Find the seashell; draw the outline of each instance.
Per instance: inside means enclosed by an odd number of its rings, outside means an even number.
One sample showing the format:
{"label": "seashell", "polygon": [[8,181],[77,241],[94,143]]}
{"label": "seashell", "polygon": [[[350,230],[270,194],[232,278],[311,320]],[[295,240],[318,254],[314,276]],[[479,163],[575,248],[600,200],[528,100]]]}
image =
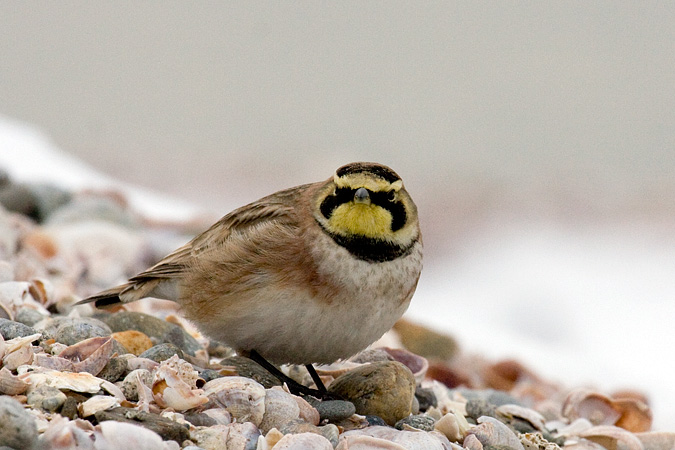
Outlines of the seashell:
{"label": "seashell", "polygon": [[295,395],[291,395],[296,402],[299,408],[299,418],[306,422],[314,425],[318,425],[320,421],[320,415],[319,411],[307,402],[304,398]]}
{"label": "seashell", "polygon": [[440,412],[440,414],[445,414],[449,412],[460,414],[465,417],[467,416],[466,407],[466,400],[462,401],[458,401],[451,398],[449,389],[442,383],[433,379],[431,382],[425,381],[421,386],[431,390],[436,399],[437,406],[436,407]]}
{"label": "seashell", "polygon": [[17,376],[13,375],[9,369],[4,366],[0,371],[0,394],[7,395],[14,395],[23,394],[27,390],[30,385],[21,379]]}
{"label": "seashell", "polygon": [[282,426],[290,421],[298,419],[300,412],[298,404],[292,395],[280,388],[267,389],[264,402],[264,414],[262,420],[259,425],[261,432],[265,434],[273,428],[281,429]]}
{"label": "seashell", "polygon": [[387,450],[407,450],[406,448],[394,442],[366,435],[346,435],[345,433],[344,437],[341,437],[338,445],[334,450],[372,450],[376,449]]}
{"label": "seashell", "polygon": [[520,435],[521,441],[526,450],[560,450],[560,446],[545,439],[541,433],[537,432],[531,433],[524,433]]}
{"label": "seashell", "polygon": [[37,386],[43,384],[54,387],[61,390],[71,390],[77,392],[81,392],[94,394],[103,389],[112,394],[122,401],[125,400],[124,396],[121,390],[111,383],[96,377],[86,372],[74,373],[59,372],[54,370],[38,368],[34,368],[35,370],[31,372],[23,372],[20,370],[19,378],[32,385]]}
{"label": "seashell", "polygon": [[576,389],[569,393],[563,404],[562,415],[572,421],[582,417],[587,419],[594,425],[614,425],[621,415],[614,407],[611,400],[607,397],[596,392],[585,389]]}
{"label": "seashell", "polygon": [[90,422],[81,420],[71,421],[59,415],[54,415],[48,426],[39,438],[39,443],[37,447],[52,450],[67,450],[71,449],[94,450],[94,443],[90,436],[93,434],[94,429]]}
{"label": "seashell", "polygon": [[34,299],[38,302],[44,306],[49,306],[50,300],[52,300],[54,296],[54,287],[52,283],[48,280],[43,278],[35,278],[30,281],[29,288],[29,292]]}
{"label": "seashell", "polygon": [[644,432],[642,433],[636,433],[636,435],[643,445],[644,449],[657,450],[671,450],[675,448],[675,432]]}
{"label": "seashell", "polygon": [[226,410],[221,408],[212,408],[204,411],[201,413],[213,419],[217,424],[222,425],[228,425],[232,423],[232,417],[230,413]]}
{"label": "seashell", "polygon": [[302,450],[306,449],[323,450],[333,450],[333,445],[323,436],[313,433],[302,433],[298,434],[289,434],[282,437],[273,447],[274,450]]}
{"label": "seashell", "polygon": [[2,361],[4,367],[12,371],[16,370],[19,366],[26,365],[31,363],[33,359],[34,353],[33,349],[31,345],[24,345],[12,351],[7,351]]}
{"label": "seashell", "polygon": [[636,398],[626,398],[622,399],[614,399],[613,404],[614,408],[618,410],[621,415],[615,425],[634,433],[645,432],[651,429],[653,418],[651,410],[646,403]]}
{"label": "seashell", "polygon": [[149,370],[142,369],[135,369],[128,374],[120,384],[121,389],[127,399],[131,401],[138,401],[139,397],[139,390],[138,388],[139,384],[145,386],[149,389],[152,385],[153,377]]}
{"label": "seashell", "polygon": [[547,429],[554,429],[558,435],[568,437],[574,436],[578,436],[582,432],[594,426],[588,419],[580,418],[575,420],[570,424],[558,427],[555,423],[551,423],[547,424]]}
{"label": "seashell", "polygon": [[100,423],[97,427],[98,431],[94,433],[95,439],[95,446],[96,450],[131,449],[156,450],[177,450],[181,447],[174,441],[163,441],[161,437],[155,432],[141,426],[129,423],[108,420]]}
{"label": "seashell", "polygon": [[85,418],[94,415],[96,412],[106,410],[115,407],[120,406],[120,403],[118,399],[114,397],[101,395],[95,395],[79,405],[78,409],[80,417]]}
{"label": "seashell", "polygon": [[[468,431],[467,438],[472,434],[480,441],[483,446],[498,446],[509,447],[514,449],[523,450],[523,446],[516,434],[503,423],[496,419],[488,416],[482,416],[477,419],[478,425],[472,428]],[[465,441],[464,446],[467,446]]]}
{"label": "seashell", "polygon": [[149,359],[137,357],[127,359],[127,364],[130,371],[136,370],[137,369],[141,369],[149,371],[154,371],[158,366],[159,368],[159,363]]}
{"label": "seashell", "polygon": [[261,433],[255,425],[249,422],[243,423],[234,423],[229,426],[229,432],[227,439],[226,446],[227,450],[252,450],[256,448],[256,444],[261,436]]}
{"label": "seashell", "polygon": [[204,391],[196,388],[196,383],[198,379],[198,374],[189,363],[179,359],[176,355],[162,362],[155,373],[152,387],[152,391],[155,400],[160,407],[169,407],[180,411],[187,410],[208,402],[208,398],[204,395]]}
{"label": "seashell", "polygon": [[[409,450],[443,450],[450,447],[450,443],[445,436],[437,432],[402,431],[386,426],[373,426],[359,430],[347,431],[340,436],[338,448],[343,445],[345,449],[362,448],[373,448],[394,449],[403,448]],[[377,441],[354,439],[355,436],[365,436],[376,438]],[[399,447],[392,446],[391,443],[399,445]],[[341,443],[346,440],[346,445]]]}
{"label": "seashell", "polygon": [[285,435],[278,430],[279,429],[273,428],[263,437],[259,438],[256,450],[269,450],[273,448]]}
{"label": "seashell", "polygon": [[73,362],[67,359],[56,356],[52,356],[45,353],[35,353],[33,360],[33,364],[40,367],[60,371],[74,371],[73,366],[74,366]]}
{"label": "seashell", "polygon": [[510,419],[514,418],[523,420],[531,424],[537,431],[545,431],[545,418],[540,414],[534,410],[513,404],[506,404],[497,407],[496,412],[499,416],[506,419]]}
{"label": "seashell", "polygon": [[607,425],[602,425],[593,427],[580,433],[580,437],[587,439],[609,449],[634,450],[644,450],[642,443],[636,435],[619,427]]}
{"label": "seashell", "polygon": [[227,409],[238,422],[251,422],[257,426],[259,426],[263,418],[265,410],[265,400],[266,392],[263,386],[253,380],[243,377],[236,376],[232,377],[223,377],[212,380],[206,383],[203,388],[205,394],[208,398],[211,404]]}
{"label": "seashell", "polygon": [[434,429],[447,437],[450,441],[457,442],[463,441],[471,426],[462,414],[450,412],[440,418],[434,425]]}
{"label": "seashell", "polygon": [[607,450],[606,447],[589,440],[580,438],[574,438],[576,439],[566,441],[564,447],[565,450]]}
{"label": "seashell", "polygon": [[68,347],[59,353],[59,357],[73,361],[73,370],[76,372],[87,372],[95,376],[99,374],[111,358],[113,353],[113,339],[109,336],[103,337],[93,337],[82,341]]}
{"label": "seashell", "polygon": [[384,347],[382,348],[397,361],[401,362],[409,368],[413,374],[417,384],[420,384],[425,378],[429,365],[429,361],[425,358],[421,356],[404,349],[400,349]]}
{"label": "seashell", "polygon": [[0,303],[0,318],[2,318],[10,320],[14,320],[14,316],[10,307],[5,305],[4,303]]}

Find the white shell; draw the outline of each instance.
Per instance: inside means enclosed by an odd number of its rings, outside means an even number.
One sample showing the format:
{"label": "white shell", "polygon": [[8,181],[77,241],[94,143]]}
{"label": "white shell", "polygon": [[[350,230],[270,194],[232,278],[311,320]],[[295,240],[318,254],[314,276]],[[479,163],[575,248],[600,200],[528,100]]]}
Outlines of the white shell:
{"label": "white shell", "polygon": [[260,430],[265,434],[274,427],[280,429],[284,424],[299,418],[300,410],[298,404],[292,395],[280,388],[266,389],[265,402],[264,400],[265,410],[261,423],[259,425]]}
{"label": "white shell", "polygon": [[95,432],[95,438],[94,449],[99,450],[139,449],[148,450],[177,450],[181,447],[174,441],[163,441],[161,437],[156,433],[143,427],[134,424],[112,421],[101,422],[97,427],[101,431]]}
{"label": "white shell", "polygon": [[[381,440],[388,441],[408,450],[444,450],[450,447],[450,443],[445,436],[437,432],[401,431],[394,428],[383,426],[373,426],[359,430],[347,431],[340,436],[340,443],[346,439],[349,446],[343,448],[370,448],[368,447],[352,447],[363,440],[359,439],[350,442],[353,436],[369,436]],[[399,448],[387,444],[388,446],[378,448],[395,449]]]}
{"label": "white shell", "polygon": [[618,427],[605,425],[603,426],[596,426],[586,430],[580,434],[580,437],[590,440],[607,448],[613,448],[625,450],[643,450],[644,448],[638,437],[634,434]]}
{"label": "white shell", "polygon": [[30,385],[23,380],[16,376],[12,374],[10,370],[4,367],[0,371],[0,394],[9,395],[16,395],[24,393]]}
{"label": "white shell", "polygon": [[99,395],[95,395],[79,405],[78,409],[81,417],[85,418],[94,415],[96,412],[106,410],[115,407],[120,406],[120,402],[117,398],[110,396]]}
{"label": "white shell", "polygon": [[309,449],[318,450],[333,450],[333,446],[327,439],[320,435],[313,433],[300,433],[298,434],[289,434],[280,439],[273,448],[275,450],[305,450]]}
{"label": "white shell", "polygon": [[213,405],[227,409],[238,422],[251,422],[257,426],[261,424],[265,410],[265,400],[266,392],[263,386],[251,379],[237,376],[217,378],[206,383],[203,388],[205,394]]}
{"label": "white shell", "polygon": [[506,418],[516,418],[524,420],[531,424],[536,430],[543,431],[545,428],[545,418],[540,414],[537,411],[514,404],[507,404],[496,407],[496,413]]}
{"label": "white shell", "polygon": [[483,445],[502,446],[510,447],[515,450],[525,450],[517,435],[503,423],[492,417],[486,416],[482,416],[477,419],[478,425],[469,430],[468,435],[476,436]]}
{"label": "white shell", "polygon": [[434,425],[434,429],[447,437],[450,441],[457,442],[461,442],[465,438],[468,431],[470,430],[471,426],[463,415],[450,412],[439,419]]}
{"label": "white shell", "polygon": [[198,378],[198,374],[189,363],[179,359],[177,355],[175,355],[161,363],[154,376],[154,380],[152,390],[156,403],[162,407],[169,407],[179,411],[187,410],[208,402],[208,399],[202,390],[196,388],[196,382]]}

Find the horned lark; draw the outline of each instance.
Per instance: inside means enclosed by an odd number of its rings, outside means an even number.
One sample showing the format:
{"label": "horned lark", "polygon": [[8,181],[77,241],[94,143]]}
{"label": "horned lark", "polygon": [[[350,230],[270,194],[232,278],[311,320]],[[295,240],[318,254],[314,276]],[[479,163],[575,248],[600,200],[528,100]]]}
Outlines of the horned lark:
{"label": "horned lark", "polygon": [[357,162],[340,167],[329,180],[299,186],[278,192],[229,213],[207,230],[145,271],[129,279],[127,283],[83,300],[103,307],[151,297],[173,300],[180,304],[186,318],[194,322],[210,338],[223,342],[274,370],[267,360],[277,363],[305,364],[319,386],[311,363],[329,363],[355,354],[382,336],[406,310],[416,287],[422,266],[422,243],[416,207],[398,175],[388,167],[374,163]]}

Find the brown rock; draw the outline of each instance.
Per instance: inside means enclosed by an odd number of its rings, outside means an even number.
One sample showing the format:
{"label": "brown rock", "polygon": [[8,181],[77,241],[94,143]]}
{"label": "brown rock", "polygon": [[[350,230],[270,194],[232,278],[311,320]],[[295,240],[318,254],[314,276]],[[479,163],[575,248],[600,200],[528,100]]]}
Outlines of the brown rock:
{"label": "brown rock", "polygon": [[131,353],[137,356],[154,346],[151,340],[146,334],[136,330],[125,330],[127,331],[116,332],[112,334],[112,337],[126,348]]}
{"label": "brown rock", "polygon": [[387,423],[392,426],[399,420],[411,414],[415,388],[415,382],[412,372],[404,365],[395,361],[383,361],[373,363],[356,368],[340,376],[332,382],[328,389],[329,393],[350,401],[354,404],[357,413],[363,415],[375,415],[380,417]]}
{"label": "brown rock", "polygon": [[394,325],[393,329],[397,332],[402,343],[409,351],[425,357],[429,359],[448,360],[457,354],[459,350],[457,343],[452,337],[442,334],[421,325],[410,322],[402,318]]}

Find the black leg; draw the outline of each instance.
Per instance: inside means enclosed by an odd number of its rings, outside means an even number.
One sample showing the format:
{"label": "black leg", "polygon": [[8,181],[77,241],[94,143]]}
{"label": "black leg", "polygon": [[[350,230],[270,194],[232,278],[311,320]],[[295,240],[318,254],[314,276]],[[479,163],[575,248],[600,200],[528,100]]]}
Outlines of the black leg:
{"label": "black leg", "polygon": [[[251,350],[248,357],[264,368],[283,383],[286,383],[292,394],[299,395],[301,394],[308,395],[321,399],[326,396],[326,390],[321,382],[320,388],[324,391],[312,389],[297,382],[283,373],[275,366],[263,358],[259,353],[254,350]],[[318,379],[318,374],[314,371],[314,373]],[[313,379],[315,377],[310,373]]]}
{"label": "black leg", "polygon": [[327,391],[323,383],[312,364],[307,364],[305,366],[316,386],[319,392],[323,394],[327,394]]}

